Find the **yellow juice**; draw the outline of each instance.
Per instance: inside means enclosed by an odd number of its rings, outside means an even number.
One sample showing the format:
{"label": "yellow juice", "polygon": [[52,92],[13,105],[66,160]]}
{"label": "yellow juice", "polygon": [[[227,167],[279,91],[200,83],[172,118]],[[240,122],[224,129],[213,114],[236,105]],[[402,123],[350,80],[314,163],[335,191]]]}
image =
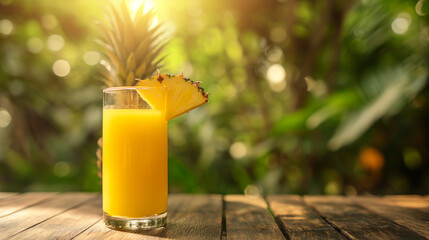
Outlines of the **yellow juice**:
{"label": "yellow juice", "polygon": [[167,157],[168,152],[167,145],[167,124],[161,111],[153,109],[103,109],[103,135],[102,174],[103,202],[103,211],[111,216],[118,217],[139,218],[167,212],[167,201],[168,183],[167,168],[168,164]]}

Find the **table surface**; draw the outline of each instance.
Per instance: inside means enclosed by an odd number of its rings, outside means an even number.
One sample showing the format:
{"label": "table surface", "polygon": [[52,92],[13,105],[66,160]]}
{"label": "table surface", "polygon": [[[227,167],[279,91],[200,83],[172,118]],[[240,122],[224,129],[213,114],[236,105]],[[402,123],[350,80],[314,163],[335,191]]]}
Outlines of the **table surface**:
{"label": "table surface", "polygon": [[104,226],[102,219],[102,206],[100,194],[92,193],[12,193],[0,192],[0,239],[429,239],[429,196],[385,196],[381,197],[367,196],[350,197],[338,196],[318,196],[270,195],[265,198],[240,195],[197,195],[169,194],[167,227],[160,229],[130,233],[110,230]]}

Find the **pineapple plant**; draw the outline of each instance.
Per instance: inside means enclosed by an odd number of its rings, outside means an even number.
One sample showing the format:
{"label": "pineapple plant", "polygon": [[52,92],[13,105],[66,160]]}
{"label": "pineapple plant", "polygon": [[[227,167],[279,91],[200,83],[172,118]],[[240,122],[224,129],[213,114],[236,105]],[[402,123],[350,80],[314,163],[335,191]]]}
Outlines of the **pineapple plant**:
{"label": "pineapple plant", "polygon": [[114,6],[113,2],[110,6],[110,14],[106,14],[107,22],[97,22],[101,33],[101,39],[97,40],[104,50],[105,56],[105,68],[101,69],[102,79],[106,85],[110,87],[121,86],[130,86],[135,84],[135,79],[148,77],[157,69],[161,67],[160,65],[163,59],[159,56],[165,46],[165,42],[160,39],[161,34],[160,25],[151,28],[155,16],[154,9],[144,14],[144,3],[138,8],[134,18],[126,1],[122,0],[118,6]]}
{"label": "pineapple plant", "polygon": [[[160,110],[164,113],[166,121],[170,120],[200,106],[208,101],[208,94],[199,86],[201,82],[194,82],[182,75],[162,75],[158,70],[158,75],[148,78],[160,67],[164,58],[159,56],[166,44],[160,40],[160,25],[150,28],[155,15],[153,10],[144,14],[144,4],[141,5],[133,18],[126,0],[121,0],[119,7],[110,4],[111,13],[111,17],[107,16],[107,23],[98,23],[101,32],[102,38],[97,41],[103,48],[105,53],[105,67],[101,71],[102,79],[108,87],[125,86],[135,85],[137,79],[138,81],[137,86],[152,86],[151,90],[149,91],[143,89],[139,90],[140,96],[149,103],[152,108]],[[98,174],[101,179],[102,157],[102,137],[98,142],[99,147],[97,151],[97,163],[99,170]]]}

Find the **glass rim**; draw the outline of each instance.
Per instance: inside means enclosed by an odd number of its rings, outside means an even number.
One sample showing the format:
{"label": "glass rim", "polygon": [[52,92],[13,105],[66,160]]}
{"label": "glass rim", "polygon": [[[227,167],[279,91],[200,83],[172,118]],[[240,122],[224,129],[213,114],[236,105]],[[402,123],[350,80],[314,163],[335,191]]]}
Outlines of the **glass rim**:
{"label": "glass rim", "polygon": [[120,86],[116,87],[110,87],[103,89],[103,93],[107,92],[116,91],[127,90],[131,90],[148,89],[153,89],[156,87],[150,86]]}

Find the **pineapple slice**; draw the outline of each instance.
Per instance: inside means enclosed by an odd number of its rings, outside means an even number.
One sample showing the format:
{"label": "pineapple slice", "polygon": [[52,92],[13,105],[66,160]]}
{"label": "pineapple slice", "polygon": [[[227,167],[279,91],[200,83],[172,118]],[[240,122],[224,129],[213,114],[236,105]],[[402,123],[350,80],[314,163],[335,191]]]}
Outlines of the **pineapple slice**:
{"label": "pineapple slice", "polygon": [[[154,86],[158,88],[157,91],[143,90],[145,91],[138,90],[143,99],[147,101],[152,108],[161,110],[164,112],[166,121],[170,120],[202,105],[208,102],[208,93],[205,93],[203,88],[199,86],[200,82],[195,82],[183,77],[183,74],[174,76],[175,75],[164,75],[159,73],[158,75],[146,80],[139,80],[140,82],[136,86]],[[161,101],[165,98],[165,102]]]}
{"label": "pineapple slice", "polygon": [[151,108],[160,110],[164,112],[165,112],[165,101],[166,91],[165,87],[161,82],[157,81],[148,80],[144,80],[136,86],[147,87],[149,88],[142,88],[137,90],[138,94],[151,106]]}

